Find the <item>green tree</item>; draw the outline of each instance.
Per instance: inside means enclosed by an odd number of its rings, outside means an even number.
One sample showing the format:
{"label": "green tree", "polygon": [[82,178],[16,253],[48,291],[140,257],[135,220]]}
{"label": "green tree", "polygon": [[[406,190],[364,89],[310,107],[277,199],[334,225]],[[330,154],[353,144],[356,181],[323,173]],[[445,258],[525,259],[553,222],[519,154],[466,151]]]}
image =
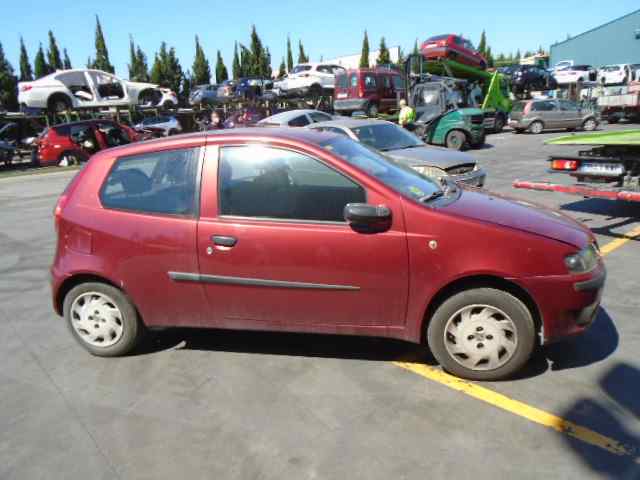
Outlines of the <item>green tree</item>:
{"label": "green tree", "polygon": [[305,52],[302,42],[299,39],[299,49],[298,64],[304,63],[308,63],[309,62],[309,58]]}
{"label": "green tree", "polygon": [[411,56],[412,54],[412,62],[411,60],[412,69],[413,73],[420,73],[420,61],[419,63],[420,51],[418,45],[418,39],[416,38],[414,45],[414,47]]}
{"label": "green tree", "polygon": [[14,69],[5,56],[1,42],[0,45],[0,105],[9,110],[16,110],[18,106],[17,97],[17,78],[14,74]]}
{"label": "green tree", "polygon": [[495,63],[491,48],[492,47],[488,46],[485,53],[485,57],[487,62],[487,66],[491,68],[493,68]]}
{"label": "green tree", "polygon": [[359,63],[359,68],[369,68],[369,44],[367,31],[365,30],[363,39],[361,55]]}
{"label": "green tree", "polygon": [[61,58],[59,49],[55,38],[52,31],[50,30],[48,31],[49,45],[48,51],[47,53],[48,63],[51,71],[54,71],[63,69],[63,64]]}
{"label": "green tree", "polygon": [[34,59],[34,75],[36,80],[47,75],[50,73],[49,67],[47,63],[43,49],[42,45],[41,43]]}
{"label": "green tree", "polygon": [[286,75],[287,71],[286,69],[286,65],[284,57],[282,57],[282,61],[280,65],[277,78],[281,79],[282,78]]}
{"label": "green tree", "polygon": [[144,82],[149,82],[149,75],[147,62],[147,58],[140,46],[135,44],[132,36],[130,36],[130,43],[129,48],[130,60],[128,65],[129,79],[133,81]]}
{"label": "green tree", "polygon": [[291,37],[287,36],[287,72],[289,72],[294,68],[294,64],[292,51],[290,38]]}
{"label": "green tree", "polygon": [[385,38],[384,35],[381,39],[379,49],[379,54],[377,60],[377,65],[387,65],[391,64],[390,53],[386,45]]}
{"label": "green tree", "polygon": [[486,34],[484,30],[483,29],[477,49],[480,54],[486,58],[487,52],[487,47]]}
{"label": "green tree", "polygon": [[218,50],[217,53],[216,69],[215,71],[216,79],[216,83],[221,83],[228,79],[228,72],[223,60],[220,50]]}
{"label": "green tree", "polygon": [[266,52],[263,46],[262,42],[257,33],[255,25],[252,25],[252,29],[250,37],[250,53],[249,64],[247,70],[251,76],[264,77],[266,76]]}
{"label": "green tree", "polygon": [[192,90],[195,84],[195,81],[190,71],[187,71],[182,77],[181,85],[181,89],[179,93],[179,102],[186,104],[190,96]]}
{"label": "green tree", "polygon": [[209,62],[199,42],[198,36],[196,34],[195,41],[195,55],[192,70],[193,73],[191,79],[195,85],[209,84],[211,81],[211,71]]}
{"label": "green tree", "polygon": [[517,49],[515,56],[515,60],[518,61],[519,61],[521,57],[521,53],[520,49]]}
{"label": "green tree", "polygon": [[20,37],[20,81],[29,81],[33,80],[33,73],[26,48],[22,37]]}
{"label": "green tree", "polygon": [[238,51],[238,44],[239,43],[235,42],[234,47],[234,51],[232,65],[232,75],[234,80],[236,80],[240,78],[241,74],[241,68],[240,59]]}
{"label": "green tree", "polygon": [[240,77],[247,77],[251,75],[253,63],[253,58],[250,50],[242,44],[240,44]]}
{"label": "green tree", "polygon": [[99,19],[96,14],[95,46],[96,51],[95,60],[90,61],[91,67],[100,70],[112,73],[116,72],[113,66],[110,62],[108,51]]}
{"label": "green tree", "polygon": [[70,59],[66,48],[64,48],[63,51],[63,68],[66,69],[72,69],[72,64]]}

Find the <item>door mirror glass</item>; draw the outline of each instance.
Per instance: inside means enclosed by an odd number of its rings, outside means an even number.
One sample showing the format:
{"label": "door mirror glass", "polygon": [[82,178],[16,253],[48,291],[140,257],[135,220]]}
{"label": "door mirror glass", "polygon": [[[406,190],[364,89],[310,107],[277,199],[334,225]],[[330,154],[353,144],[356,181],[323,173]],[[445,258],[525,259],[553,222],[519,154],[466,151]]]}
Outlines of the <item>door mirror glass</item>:
{"label": "door mirror glass", "polygon": [[363,233],[378,233],[386,231],[391,227],[391,210],[387,207],[383,205],[374,205],[363,203],[350,203],[345,206],[344,213],[345,219],[356,232]]}

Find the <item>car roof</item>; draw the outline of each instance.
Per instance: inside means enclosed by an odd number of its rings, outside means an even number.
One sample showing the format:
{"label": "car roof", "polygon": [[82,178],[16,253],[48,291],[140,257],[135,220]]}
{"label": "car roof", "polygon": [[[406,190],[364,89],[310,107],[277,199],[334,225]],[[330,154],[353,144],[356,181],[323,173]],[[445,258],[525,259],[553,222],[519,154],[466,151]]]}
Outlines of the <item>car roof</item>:
{"label": "car roof", "polygon": [[345,117],[345,118],[336,119],[328,121],[317,122],[308,126],[309,128],[326,127],[342,127],[351,129],[361,127],[373,125],[383,125],[393,123],[384,120],[370,119],[361,119]]}
{"label": "car roof", "polygon": [[294,110],[290,110],[278,113],[261,120],[262,123],[286,122],[302,114],[314,113],[317,112],[326,114],[326,112],[322,112],[318,110],[310,109],[298,109]]}
{"label": "car roof", "polygon": [[71,126],[84,125],[88,125],[100,122],[108,122],[118,124],[117,120],[109,119],[89,119],[87,120],[83,120],[65,123],[56,124],[49,127],[51,128],[55,128]]}

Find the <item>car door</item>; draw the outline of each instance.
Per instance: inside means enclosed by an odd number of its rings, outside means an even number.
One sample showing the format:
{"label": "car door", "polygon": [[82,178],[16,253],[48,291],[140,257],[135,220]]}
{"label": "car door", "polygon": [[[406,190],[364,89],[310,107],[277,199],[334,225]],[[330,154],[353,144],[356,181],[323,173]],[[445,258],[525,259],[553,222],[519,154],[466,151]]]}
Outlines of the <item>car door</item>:
{"label": "car door", "polygon": [[[201,276],[210,308],[209,325],[229,328],[280,329],[333,332],[341,328],[351,332],[360,327],[379,327],[400,326],[404,324],[408,287],[408,255],[401,207],[397,196],[385,196],[361,184],[329,164],[326,160],[308,152],[277,146],[243,144],[208,147],[202,187],[202,203],[197,244]],[[343,219],[343,207],[348,203],[365,201],[376,205],[385,204],[394,212],[393,226],[389,231],[377,234],[356,233]]]}
{"label": "car door", "polygon": [[575,102],[564,100],[559,100],[560,115],[562,123],[561,128],[578,128],[581,124],[581,112],[578,106]]}

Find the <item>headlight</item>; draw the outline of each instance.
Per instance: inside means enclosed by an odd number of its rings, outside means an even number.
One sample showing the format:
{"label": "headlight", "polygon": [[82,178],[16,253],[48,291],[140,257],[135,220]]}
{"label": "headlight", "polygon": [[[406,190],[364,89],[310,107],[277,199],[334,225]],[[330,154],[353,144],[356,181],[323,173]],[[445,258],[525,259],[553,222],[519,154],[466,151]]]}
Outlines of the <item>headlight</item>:
{"label": "headlight", "polygon": [[594,269],[598,263],[599,255],[597,248],[593,243],[575,254],[565,257],[565,264],[570,272],[576,274],[586,273]]}
{"label": "headlight", "polygon": [[443,177],[448,176],[448,173],[444,170],[440,168],[432,166],[413,166],[412,168],[419,173],[425,176],[438,180]]}

